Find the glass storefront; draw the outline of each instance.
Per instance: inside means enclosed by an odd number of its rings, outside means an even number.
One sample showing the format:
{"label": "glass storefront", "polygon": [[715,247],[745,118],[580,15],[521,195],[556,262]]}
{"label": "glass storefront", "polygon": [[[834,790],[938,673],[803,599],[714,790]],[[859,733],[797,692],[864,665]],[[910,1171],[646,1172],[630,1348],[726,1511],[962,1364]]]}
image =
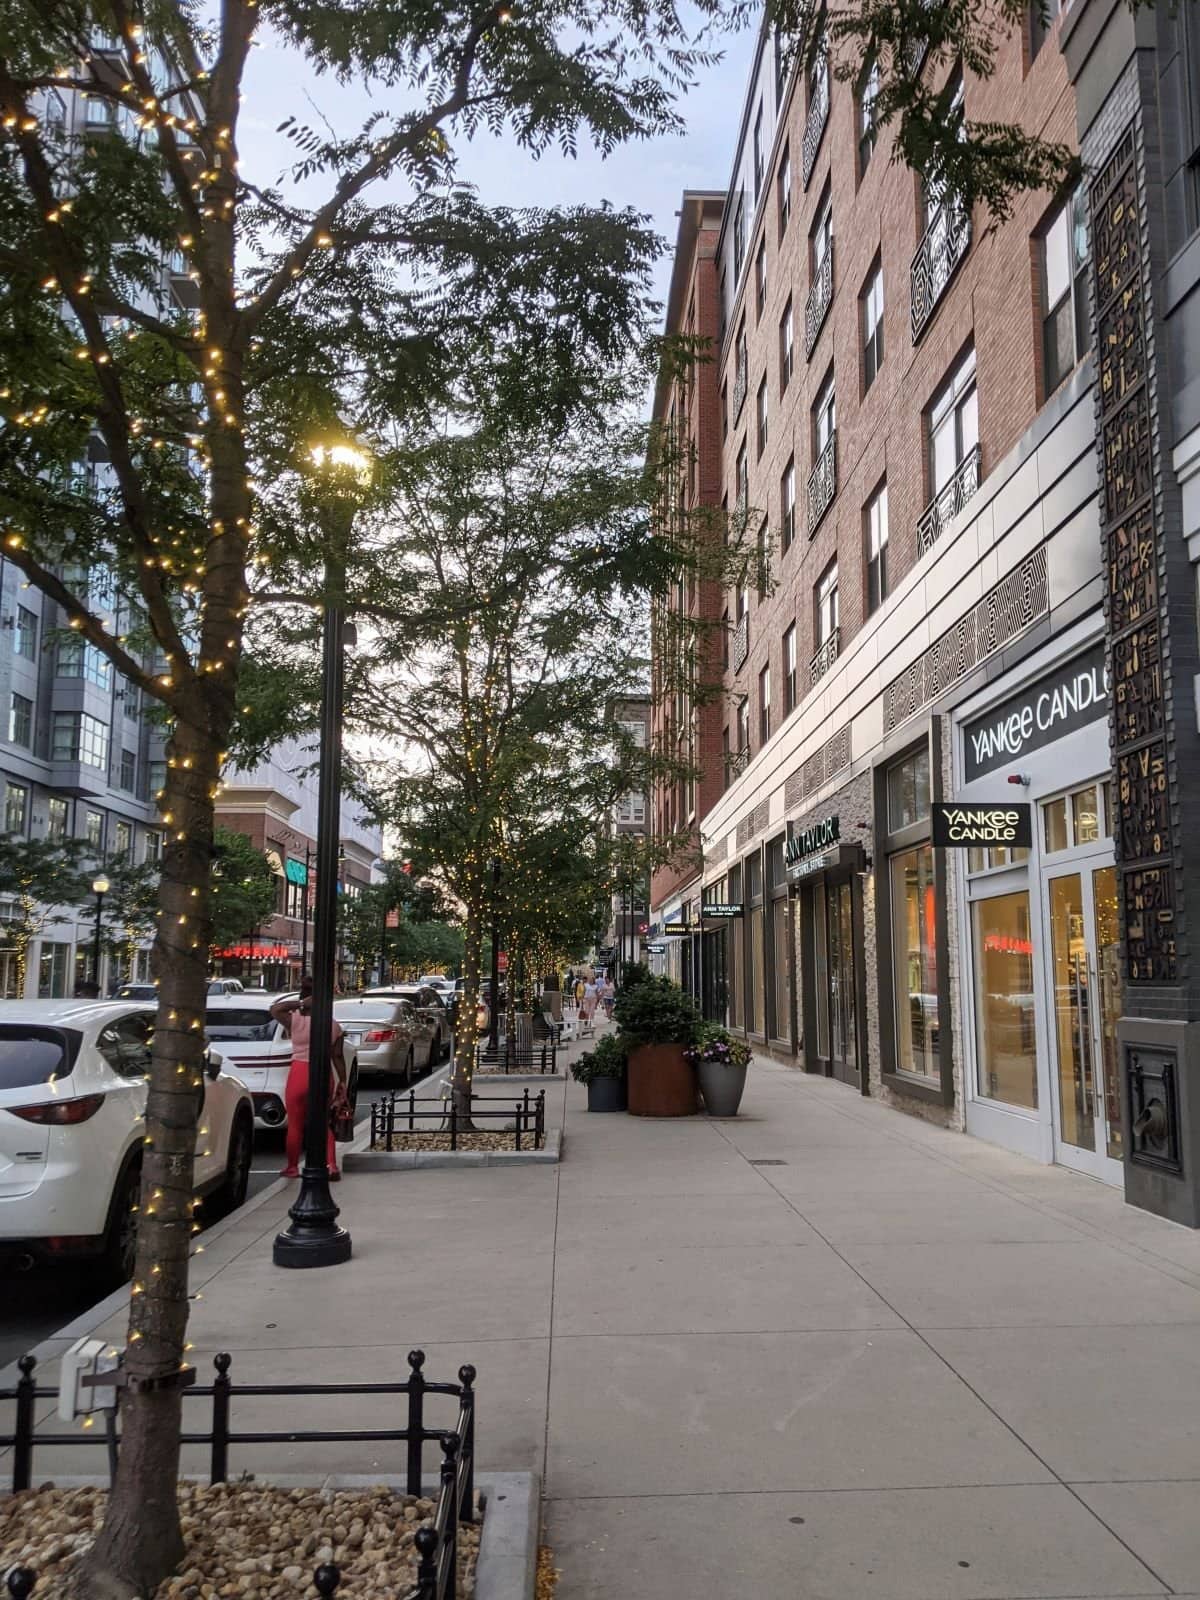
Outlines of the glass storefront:
{"label": "glass storefront", "polygon": [[68,992],[68,972],[71,948],[68,944],[42,940],[39,962],[38,998],[65,998]]}
{"label": "glass storefront", "polygon": [[978,1093],[990,1099],[1030,1109],[1038,1107],[1037,1064],[1035,1022],[1033,946],[1028,890],[1021,890],[976,901],[973,907],[973,930],[975,962]]}
{"label": "glass storefront", "polygon": [[751,1007],[749,1017],[749,1030],[756,1034],[765,1035],[765,995],[764,908],[761,904],[749,910],[750,954],[747,961]]}
{"label": "glass storefront", "polygon": [[932,847],[926,844],[890,857],[890,870],[898,1070],[928,1078],[939,1077],[938,1045],[939,1041],[938,984],[935,926],[934,860]]}
{"label": "glass storefront", "polygon": [[786,896],[772,901],[772,946],[774,954],[773,1033],[775,1038],[786,1041],[790,1038],[792,1006],[791,978],[788,951],[790,936],[789,902]]}

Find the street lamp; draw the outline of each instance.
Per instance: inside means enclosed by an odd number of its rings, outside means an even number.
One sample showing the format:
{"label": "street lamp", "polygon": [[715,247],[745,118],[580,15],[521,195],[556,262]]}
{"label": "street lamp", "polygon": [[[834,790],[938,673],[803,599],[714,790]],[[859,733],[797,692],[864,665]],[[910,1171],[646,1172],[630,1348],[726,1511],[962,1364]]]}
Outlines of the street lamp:
{"label": "street lamp", "polygon": [[290,1211],[291,1224],[275,1238],[273,1258],[276,1265],[294,1268],[320,1267],[348,1261],[353,1247],[349,1233],[337,1223],[339,1209],[331,1197],[327,1161],[332,1015],[335,978],[344,673],[346,559],[353,517],[371,480],[371,458],[364,449],[350,441],[314,445],[311,450],[313,498],[319,510],[325,555],[324,578],[325,595],[322,654],[323,670],[319,765],[311,1020],[304,1162],[298,1196]]}
{"label": "street lamp", "polygon": [[96,896],[96,906],[93,948],[93,978],[99,993],[100,977],[101,941],[102,934],[101,923],[103,901],[111,886],[110,880],[102,873],[93,880],[92,889]]}

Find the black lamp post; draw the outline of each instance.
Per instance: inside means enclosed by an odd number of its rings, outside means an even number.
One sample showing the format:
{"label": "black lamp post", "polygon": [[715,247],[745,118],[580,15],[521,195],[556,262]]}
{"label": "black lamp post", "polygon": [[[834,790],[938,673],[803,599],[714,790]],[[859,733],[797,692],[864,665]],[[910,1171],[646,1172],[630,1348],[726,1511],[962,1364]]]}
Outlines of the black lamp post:
{"label": "black lamp post", "polygon": [[323,503],[325,511],[325,605],[323,633],[323,670],[316,857],[317,887],[314,910],[313,981],[304,1162],[298,1197],[290,1210],[291,1224],[275,1238],[273,1258],[276,1265],[295,1269],[339,1264],[349,1259],[353,1248],[349,1233],[337,1224],[339,1209],[331,1197],[327,1159],[331,1064],[331,1038],[337,947],[338,881],[344,680],[344,602],[346,554],[354,511],[371,472],[367,453],[349,443],[312,448],[313,461],[331,491]]}
{"label": "black lamp post", "polygon": [[302,979],[306,974],[308,962],[309,906],[311,891],[311,866],[314,858],[310,846],[306,842],[305,851],[305,877],[302,901],[302,941],[300,966]]}
{"label": "black lamp post", "polygon": [[492,859],[492,879],[493,901],[492,907],[488,1053],[494,1057],[498,1052],[499,1024],[499,944],[498,897],[501,874],[501,862],[499,856]]}
{"label": "black lamp post", "polygon": [[92,889],[96,896],[96,904],[93,946],[92,974],[99,993],[102,931],[101,922],[103,901],[111,886],[109,879],[101,873],[93,880]]}

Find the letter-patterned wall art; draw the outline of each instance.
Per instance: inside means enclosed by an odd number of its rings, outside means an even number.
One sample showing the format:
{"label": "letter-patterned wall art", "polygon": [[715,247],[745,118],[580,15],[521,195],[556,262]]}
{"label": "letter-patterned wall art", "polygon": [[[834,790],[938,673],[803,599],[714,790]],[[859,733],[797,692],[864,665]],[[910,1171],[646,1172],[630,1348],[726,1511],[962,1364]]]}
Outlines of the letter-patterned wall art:
{"label": "letter-patterned wall art", "polygon": [[1096,326],[1102,519],[1110,654],[1110,724],[1117,792],[1117,841],[1127,978],[1130,985],[1175,984],[1180,980],[1177,921],[1179,911],[1173,830],[1168,799],[1167,725],[1169,710],[1163,672],[1164,626],[1158,580],[1160,551],[1154,501],[1154,416],[1150,394],[1148,309],[1144,302],[1143,230],[1135,161],[1135,134],[1131,126],[1089,188]]}

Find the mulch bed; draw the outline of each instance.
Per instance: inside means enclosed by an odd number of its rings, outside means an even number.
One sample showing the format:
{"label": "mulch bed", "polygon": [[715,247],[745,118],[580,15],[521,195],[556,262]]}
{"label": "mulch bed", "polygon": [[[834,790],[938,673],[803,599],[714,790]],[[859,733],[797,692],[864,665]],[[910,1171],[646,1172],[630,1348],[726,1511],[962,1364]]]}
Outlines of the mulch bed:
{"label": "mulch bed", "polygon": [[[397,1131],[391,1139],[391,1151],[451,1151],[450,1132]],[[470,1132],[458,1132],[456,1147],[457,1151],[511,1151],[515,1149],[513,1132],[484,1131]],[[535,1144],[535,1135],[531,1132],[522,1134],[521,1151],[544,1147],[544,1137]],[[386,1153],[388,1146],[385,1140],[377,1149]]]}
{"label": "mulch bed", "polygon": [[[314,1593],[311,1574],[316,1566],[332,1560],[342,1571],[336,1600],[363,1600],[402,1595],[415,1583],[417,1562],[414,1534],[435,1516],[435,1502],[406,1495],[381,1485],[367,1490],[284,1489],[251,1480],[211,1486],[180,1484],[179,1499],[187,1551],[179,1573],[159,1586],[154,1600],[297,1600]],[[108,1490],[96,1487],[61,1489],[48,1485],[0,1499],[0,1575],[13,1564],[29,1567],[38,1575],[33,1600],[65,1600],[71,1590],[71,1571],[81,1553],[89,1547],[102,1522]],[[472,1597],[480,1534],[479,1522],[459,1530],[458,1584],[461,1596]]]}

